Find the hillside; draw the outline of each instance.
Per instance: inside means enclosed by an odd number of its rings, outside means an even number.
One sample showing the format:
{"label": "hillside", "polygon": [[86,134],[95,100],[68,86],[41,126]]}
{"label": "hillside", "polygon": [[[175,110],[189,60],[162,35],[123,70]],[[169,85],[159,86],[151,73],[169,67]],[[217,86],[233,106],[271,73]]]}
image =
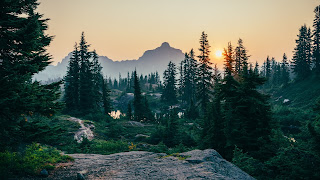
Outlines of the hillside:
{"label": "hillside", "polygon": [[[102,71],[104,75],[113,78],[118,78],[120,73],[123,77],[127,77],[127,73],[130,72],[130,73],[136,69],[139,73],[145,75],[149,73],[158,71],[160,75],[163,73],[167,66],[170,60],[171,61],[177,64],[184,58],[184,54],[180,49],[176,49],[172,47],[167,42],[163,42],[161,46],[155,49],[145,51],[141,57],[136,60],[129,60],[115,61],[111,59],[106,56],[99,56],[99,61],[103,67]],[[34,76],[35,79],[45,81],[49,79],[60,78],[64,77],[67,71],[68,63],[72,54],[73,53],[69,53],[64,59],[55,66],[49,66],[43,71]]]}
{"label": "hillside", "polygon": [[306,110],[311,109],[318,100],[319,100],[320,96],[320,83],[319,78],[313,76],[304,80],[296,81],[289,83],[287,86],[275,89],[269,92],[271,94],[273,101],[274,99],[275,104],[287,104],[288,107],[298,108]]}

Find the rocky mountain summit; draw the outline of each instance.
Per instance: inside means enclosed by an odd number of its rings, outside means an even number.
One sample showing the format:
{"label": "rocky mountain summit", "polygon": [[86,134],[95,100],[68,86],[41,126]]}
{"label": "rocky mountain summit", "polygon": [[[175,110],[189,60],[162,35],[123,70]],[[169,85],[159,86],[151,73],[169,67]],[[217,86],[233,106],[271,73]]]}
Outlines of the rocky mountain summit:
{"label": "rocky mountain summit", "polygon": [[[166,41],[158,47],[154,49],[145,51],[142,56],[137,59],[129,60],[114,61],[106,56],[99,56],[99,61],[103,67],[102,71],[104,75],[108,77],[115,78],[119,78],[119,73],[123,77],[127,77],[127,73],[130,73],[135,70],[140,74],[146,75],[149,73],[158,71],[158,73],[162,75],[167,66],[170,60],[171,61],[177,64],[184,59],[184,53],[179,49],[172,47]],[[43,71],[35,75],[34,78],[38,80],[45,81],[50,80],[48,79],[63,78],[67,71],[67,67],[70,59],[72,55],[71,51],[64,59],[55,66],[50,65]]]}
{"label": "rocky mountain summit", "polygon": [[212,149],[208,149],[206,150],[195,150],[179,154],[167,155],[163,153],[157,153],[141,151],[136,151],[126,152],[108,155],[88,154],[70,154],[75,160],[72,164],[64,167],[62,166],[56,170],[48,177],[45,179],[129,179],[133,180],[154,179],[158,180],[175,179],[179,180],[186,179],[228,179],[247,180],[255,179],[231,163],[222,158],[219,153]]}

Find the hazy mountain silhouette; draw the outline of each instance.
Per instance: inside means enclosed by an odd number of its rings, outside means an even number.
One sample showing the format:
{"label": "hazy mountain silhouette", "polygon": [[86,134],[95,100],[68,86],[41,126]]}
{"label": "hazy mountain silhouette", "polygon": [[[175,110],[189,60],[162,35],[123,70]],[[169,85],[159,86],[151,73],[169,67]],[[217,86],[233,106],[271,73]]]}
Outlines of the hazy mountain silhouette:
{"label": "hazy mountain silhouette", "polygon": [[[143,55],[137,60],[132,60],[114,61],[106,56],[99,56],[99,60],[103,68],[102,70],[104,75],[113,78],[118,78],[120,72],[122,77],[127,77],[127,73],[130,72],[130,73],[136,69],[139,74],[143,74],[145,75],[149,73],[157,71],[162,77],[162,75],[168,64],[170,60],[171,61],[177,64],[184,58],[184,54],[180,49],[176,49],[172,47],[167,42],[163,42],[161,46],[155,49],[145,51]],[[52,79],[65,76],[67,69],[68,63],[72,54],[73,53],[69,53],[64,59],[55,66],[50,65],[43,71],[36,75],[35,74],[35,79],[45,81],[49,79]]]}

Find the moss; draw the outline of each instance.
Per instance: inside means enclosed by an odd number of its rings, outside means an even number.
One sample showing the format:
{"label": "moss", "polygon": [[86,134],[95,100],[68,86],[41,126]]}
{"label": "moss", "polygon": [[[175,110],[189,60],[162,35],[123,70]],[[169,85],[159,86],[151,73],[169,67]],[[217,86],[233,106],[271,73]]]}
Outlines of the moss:
{"label": "moss", "polygon": [[192,156],[187,156],[181,155],[178,153],[172,153],[174,154],[170,154],[165,156],[160,156],[159,158],[175,157],[179,158],[177,159],[180,160],[184,160]]}

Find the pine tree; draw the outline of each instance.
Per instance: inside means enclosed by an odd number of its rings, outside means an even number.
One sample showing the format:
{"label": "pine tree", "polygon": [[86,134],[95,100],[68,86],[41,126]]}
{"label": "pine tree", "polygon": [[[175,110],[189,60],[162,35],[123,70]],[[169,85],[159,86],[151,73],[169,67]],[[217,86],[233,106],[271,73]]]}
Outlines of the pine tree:
{"label": "pine tree", "polygon": [[89,46],[85,40],[85,37],[83,32],[82,31],[81,40],[79,46],[80,46],[79,50],[80,58],[80,80],[79,99],[79,103],[80,111],[84,114],[91,112],[94,109],[95,105],[94,99],[92,97],[94,96],[93,87],[93,80],[92,82],[93,75],[91,70],[92,66],[91,62],[88,60],[92,57],[88,49]]}
{"label": "pine tree", "polygon": [[233,65],[235,60],[234,59],[233,54],[234,56],[233,50],[233,48],[230,41],[228,44],[228,48],[226,49],[224,49],[224,53],[223,54],[225,61],[224,70],[225,68],[225,74],[228,75],[232,75],[232,74],[234,71],[234,65]]}
{"label": "pine tree", "polygon": [[147,118],[145,119],[150,121],[154,119],[152,112],[150,109],[149,105],[146,94],[144,97],[144,117]]}
{"label": "pine tree", "polygon": [[102,83],[101,81],[102,89],[102,100],[104,112],[106,114],[110,113],[112,109],[111,101],[110,96],[110,92],[111,92],[109,88],[108,87],[107,79],[103,79],[103,78],[101,79]]}
{"label": "pine tree", "polygon": [[187,72],[188,65],[187,65],[189,57],[189,56],[186,52],[185,54],[185,59],[180,62],[179,71],[180,76],[178,82],[178,94],[180,94],[181,98],[181,99],[184,103],[187,99],[188,93],[187,95],[186,88],[186,84],[188,84],[187,80],[188,81],[189,80]]}
{"label": "pine tree", "polygon": [[126,118],[127,116],[128,120],[132,120],[133,114],[132,116],[132,111],[131,102],[129,102],[128,105],[127,109],[127,113]]}
{"label": "pine tree", "polygon": [[[221,148],[226,158],[228,159],[232,157],[233,151],[235,146],[239,147],[252,155],[252,156],[257,157],[264,153],[264,148],[266,144],[270,142],[269,136],[271,132],[271,123],[270,108],[267,96],[261,94],[255,89],[264,83],[265,79],[260,77],[258,73],[254,72],[251,67],[250,69],[247,63],[242,63],[240,70],[240,74],[235,74],[237,81],[234,77],[230,70],[233,68],[232,63],[226,63],[230,61],[230,53],[225,49],[224,57],[226,62],[225,64],[226,74],[224,78],[218,86],[215,86],[215,97],[214,104],[211,108],[211,115],[209,119],[211,119],[211,128],[206,128],[208,132],[207,137],[214,139],[220,136],[222,145],[216,142],[216,144],[212,143],[212,145],[219,145],[214,148]],[[231,49],[230,44],[228,49]],[[217,124],[215,128],[214,123]]]}
{"label": "pine tree", "polygon": [[271,62],[271,77],[269,82],[272,83],[269,85],[275,86],[279,86],[281,83],[281,69],[280,64],[276,61],[274,57],[272,57]]}
{"label": "pine tree", "polygon": [[262,66],[261,69],[260,76],[265,77],[266,77],[266,61],[264,61]]}
{"label": "pine tree", "polygon": [[102,71],[101,73],[102,68],[98,60],[99,56],[97,54],[95,50],[92,53],[92,67],[91,71],[92,75],[92,81],[93,85],[92,89],[93,93],[94,107],[98,112],[99,110],[101,105],[100,105],[102,101],[102,92],[103,86],[102,81],[103,83],[103,78]]}
{"label": "pine tree", "polygon": [[308,76],[310,75],[311,55],[311,40],[310,27],[309,30],[305,24],[304,26],[303,26],[299,29],[299,33],[298,38],[296,41],[296,47],[294,51],[293,60],[292,58],[293,67],[293,71],[296,75],[297,80],[298,79],[304,79]]}
{"label": "pine tree", "polygon": [[224,156],[226,143],[226,139],[224,131],[225,127],[223,118],[221,112],[221,106],[219,96],[216,96],[214,102],[208,104],[208,108],[207,113],[204,119],[204,122],[202,132],[202,140],[201,144],[202,148],[212,148],[216,150]]}
{"label": "pine tree", "polygon": [[[232,130],[233,129],[237,126],[236,124],[238,117],[234,114],[236,103],[239,98],[238,92],[239,84],[234,78],[234,75],[238,75],[236,74],[232,74],[232,69],[234,69],[233,61],[231,57],[231,53],[230,53],[232,49],[231,44],[230,42],[228,45],[228,50],[225,50],[224,57],[226,63],[225,64],[224,68],[226,72],[226,74],[220,85],[216,91],[216,98],[219,98],[222,103],[221,104],[221,116],[223,117],[224,125],[223,131],[225,138],[229,140],[226,144],[225,146],[225,150],[223,151],[227,158],[231,157],[231,153],[233,149],[233,145],[231,141],[230,140],[231,139],[233,134],[231,134]],[[215,107],[212,107],[212,110],[215,110]]]}
{"label": "pine tree", "polygon": [[248,61],[247,63],[249,56],[247,55],[247,51],[246,49],[243,45],[243,41],[244,40],[240,39],[238,40],[238,44],[236,48],[235,49],[235,70],[236,74],[240,74],[243,70],[244,65],[245,66],[248,67]]}
{"label": "pine tree", "polygon": [[193,103],[193,99],[192,98],[189,106],[185,113],[185,116],[186,118],[194,120],[199,117],[199,113],[197,107],[196,108],[194,101]]}
{"label": "pine tree", "polygon": [[247,152],[255,158],[262,157],[264,153],[266,157],[270,157],[271,152],[267,152],[265,146],[270,143],[270,136],[272,127],[271,114],[271,110],[270,106],[268,102],[268,96],[262,94],[255,89],[264,83],[265,79],[260,77],[253,72],[248,70],[248,73],[240,78],[242,79],[237,89],[235,98],[231,100],[231,109],[226,109],[231,112],[224,112],[229,114],[226,118],[226,122],[228,122],[227,129],[228,134],[227,138],[227,142],[229,149],[233,149],[235,145]]}
{"label": "pine tree", "polygon": [[189,53],[189,67],[188,72],[190,80],[190,87],[188,87],[190,95],[190,103],[192,99],[195,103],[196,102],[196,98],[197,82],[198,77],[197,76],[199,70],[198,65],[198,63],[195,57],[193,49],[191,49]]}
{"label": "pine tree", "polygon": [[317,75],[318,74],[319,76],[320,72],[320,6],[318,6],[314,9],[315,17],[313,23],[313,28],[314,26],[313,33],[313,59],[314,69]]}
{"label": "pine tree", "polygon": [[196,83],[197,77],[196,75],[198,71],[198,67],[197,62],[194,58],[194,53],[192,48],[191,51],[189,53],[185,53],[185,58],[183,61],[183,65],[182,72],[183,70],[182,76],[180,74],[180,79],[181,77],[184,79],[179,83],[183,83],[184,84],[180,85],[181,90],[180,91],[182,98],[183,101],[185,101],[187,106],[190,106],[191,101],[195,101],[196,99]]}
{"label": "pine tree", "polygon": [[79,109],[79,85],[80,87],[79,80],[80,80],[79,75],[80,66],[79,63],[79,53],[77,44],[75,44],[74,51],[72,52],[72,56],[70,59],[67,74],[65,78],[65,85],[64,83],[65,91],[64,99],[66,106],[66,111],[70,112],[75,111]]}
{"label": "pine tree", "polygon": [[207,104],[212,96],[213,82],[213,78],[212,69],[211,64],[212,66],[212,62],[210,62],[210,46],[207,39],[207,35],[203,31],[200,38],[200,49],[199,47],[200,55],[198,56],[199,60],[199,68],[197,76],[197,98],[201,107],[202,112],[205,112]]}
{"label": "pine tree", "polygon": [[46,85],[42,85],[36,81],[32,82],[32,76],[37,73],[43,70],[50,62],[51,57],[46,51],[46,47],[50,44],[52,37],[44,33],[48,27],[47,23],[48,19],[43,19],[43,15],[37,12],[36,9],[39,4],[36,0],[30,0],[28,1],[1,1],[0,6],[0,83],[0,131],[1,141],[0,146],[4,147],[5,143],[10,143],[10,140],[20,133],[15,134],[11,132],[19,129],[19,123],[21,115],[25,115],[31,113],[36,114],[40,114],[48,116],[54,113],[61,108],[61,103],[56,101],[59,97],[60,82]]}
{"label": "pine tree", "polygon": [[166,102],[167,104],[171,105],[177,102],[176,91],[177,91],[176,88],[176,65],[170,61],[167,68],[164,73],[164,79],[163,86],[164,86],[162,95],[161,97],[162,101]]}
{"label": "pine tree", "polygon": [[289,64],[287,58],[286,54],[284,53],[281,65],[281,81],[283,85],[287,85],[290,80]]}
{"label": "pine tree", "polygon": [[254,73],[258,75],[260,74],[259,70],[259,66],[258,62],[256,62],[254,70]]}
{"label": "pine tree", "polygon": [[133,74],[134,78],[134,83],[133,88],[134,86],[134,98],[133,102],[134,112],[134,119],[137,121],[139,121],[143,119],[144,117],[144,105],[142,99],[140,84],[136,71],[135,70]]}

